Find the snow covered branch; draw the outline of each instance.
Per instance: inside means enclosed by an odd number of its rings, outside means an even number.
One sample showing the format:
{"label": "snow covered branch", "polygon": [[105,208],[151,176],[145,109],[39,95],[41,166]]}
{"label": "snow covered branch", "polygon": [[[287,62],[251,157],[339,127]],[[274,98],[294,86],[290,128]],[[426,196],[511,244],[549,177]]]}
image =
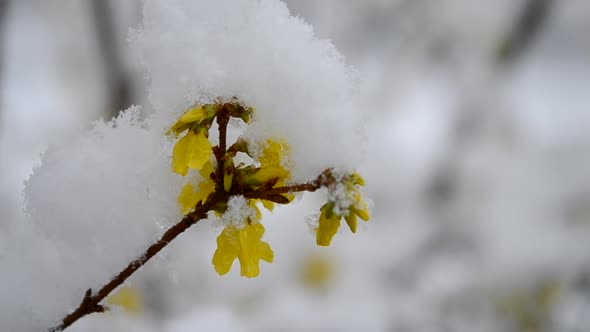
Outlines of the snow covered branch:
{"label": "snow covered branch", "polygon": [[[48,330],[51,332],[62,331],[84,316],[109,310],[101,302],[179,235],[201,220],[206,218],[210,211],[221,213],[237,213],[229,208],[231,197],[241,197],[267,201],[267,204],[289,204],[293,199],[282,195],[300,192],[315,191],[323,186],[334,186],[336,181],[330,169],[325,170],[312,182],[274,187],[278,182],[282,183],[289,173],[276,164],[264,164],[259,168],[249,169],[245,176],[239,176],[238,167],[227,168],[228,162],[233,164],[232,160],[237,151],[233,149],[227,150],[227,127],[230,117],[235,116],[248,119],[243,112],[251,112],[237,103],[219,103],[214,105],[199,106],[188,111],[170,129],[170,134],[177,134],[188,129],[188,133],[183,139],[189,137],[193,131],[201,132],[216,116],[219,133],[219,145],[211,148],[217,167],[206,175],[214,182],[211,186],[214,190],[203,199],[205,193],[200,193],[187,200],[184,196],[185,191],[179,196],[179,203],[190,206],[186,209],[190,211],[175,225],[170,228],[139,257],[132,261],[109,282],[93,294],[92,289],[88,289],[78,307],[64,318],[59,325]],[[207,149],[206,144],[189,144],[187,148],[181,147],[175,150],[173,161],[174,169],[186,173],[188,167],[194,167],[196,151]],[[228,261],[226,255],[221,263],[217,262],[214,255],[213,263],[220,274],[225,274],[231,266],[235,257]],[[246,217],[246,224],[237,229],[238,234],[253,225],[260,217],[254,218]],[[245,276],[252,277],[258,274],[258,263],[244,263],[241,258],[242,267],[252,264],[257,272],[246,272]],[[260,175],[266,167],[277,176]],[[247,248],[237,248],[244,255],[248,255]],[[227,265],[227,270],[221,273],[219,265]],[[177,143],[177,147],[182,145],[182,139]],[[218,251],[224,250],[220,243]],[[225,228],[235,230],[231,225]],[[213,113],[207,113],[211,108]],[[267,250],[272,254],[268,246]]]}

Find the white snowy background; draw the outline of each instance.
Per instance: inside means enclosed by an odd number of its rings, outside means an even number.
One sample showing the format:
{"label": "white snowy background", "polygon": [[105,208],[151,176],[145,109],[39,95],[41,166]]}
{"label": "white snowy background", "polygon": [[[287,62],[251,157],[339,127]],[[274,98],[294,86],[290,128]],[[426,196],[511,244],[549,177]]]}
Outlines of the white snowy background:
{"label": "white snowy background", "polygon": [[[352,234],[343,226],[329,248],[318,248],[306,220],[323,204],[321,194],[308,195],[294,204],[264,214],[265,239],[275,251],[275,263],[262,265],[258,279],[240,278],[236,265],[228,275],[219,277],[210,263],[219,229],[207,221],[192,227],[128,281],[143,297],[143,313],[133,316],[120,310],[84,317],[68,331],[428,331],[590,331],[590,43],[588,37],[590,4],[583,0],[554,0],[534,39],[513,60],[499,63],[497,54],[515,25],[527,1],[289,0],[285,5],[303,21],[287,20],[279,1],[265,1],[258,21],[246,22],[254,1],[228,0],[193,6],[190,1],[173,1],[147,12],[155,29],[167,30],[143,39],[132,32],[133,46],[128,45],[129,29],[139,27],[145,14],[140,1],[109,1],[113,43],[120,66],[116,72],[125,76],[133,90],[131,102],[142,106],[120,117],[115,128],[96,120],[112,118],[112,81],[99,43],[90,0],[6,1],[0,21],[0,331],[38,331],[54,323],[78,304],[85,289],[102,285],[180,217],[175,200],[183,181],[169,170],[170,143],[154,133],[176,118],[187,95],[230,93],[268,109],[282,108],[280,115],[259,128],[293,124],[285,130],[304,166],[300,176],[312,174],[322,163],[355,164],[366,181],[366,193],[374,202],[371,221]],[[330,40],[353,69],[343,67],[326,44],[313,39],[304,21],[310,24],[317,38]],[[243,62],[233,63],[223,50],[233,47],[243,50]],[[317,280],[304,277],[315,264],[330,271]],[[355,106],[331,103],[348,90]],[[283,94],[266,95],[267,90]]]}

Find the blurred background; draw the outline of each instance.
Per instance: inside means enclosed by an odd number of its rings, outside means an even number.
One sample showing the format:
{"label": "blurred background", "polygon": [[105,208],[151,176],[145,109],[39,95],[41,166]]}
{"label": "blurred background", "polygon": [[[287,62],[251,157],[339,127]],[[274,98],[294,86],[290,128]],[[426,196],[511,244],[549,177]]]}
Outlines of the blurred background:
{"label": "blurred background", "polygon": [[[330,39],[358,72],[366,131],[366,159],[359,172],[366,176],[366,195],[373,200],[372,220],[353,235],[342,228],[329,248],[317,248],[305,221],[322,200],[312,195],[266,216],[267,240],[275,251],[275,264],[262,266],[261,276],[253,281],[237,277],[236,268],[227,277],[217,277],[210,265],[217,229],[206,226],[191,230],[159,258],[133,278],[132,309],[88,317],[73,327],[73,331],[249,331],[569,331],[590,331],[590,38],[590,2],[583,0],[349,0],[288,0],[290,12],[310,23],[319,38]],[[23,184],[47,146],[66,140],[99,119],[110,119],[131,104],[143,104],[147,115],[146,81],[127,48],[127,30],[141,23],[141,1],[0,0],[0,217],[8,220],[21,213]]]}

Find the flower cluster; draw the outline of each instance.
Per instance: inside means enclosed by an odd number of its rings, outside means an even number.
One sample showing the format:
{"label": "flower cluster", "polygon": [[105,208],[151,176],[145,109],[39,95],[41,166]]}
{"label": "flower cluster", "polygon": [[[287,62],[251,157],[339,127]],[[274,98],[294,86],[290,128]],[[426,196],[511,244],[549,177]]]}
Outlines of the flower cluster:
{"label": "flower cluster", "polygon": [[[206,201],[211,194],[220,193],[223,198],[214,207],[214,212],[219,216],[233,212],[228,210],[229,197],[251,195],[283,186],[290,176],[290,172],[281,164],[288,149],[286,142],[267,140],[261,154],[257,156],[249,151],[248,143],[241,138],[228,148],[220,146],[213,147],[209,139],[209,130],[213,121],[217,118],[222,124],[232,117],[239,118],[248,123],[254,108],[245,107],[233,101],[226,103],[219,103],[196,106],[186,111],[166,133],[175,138],[186,132],[175,144],[172,157],[172,167],[175,172],[183,176],[187,175],[189,169],[198,170],[201,180],[195,184],[188,182],[182,189],[178,199],[182,214],[187,214]],[[256,212],[239,223],[226,224],[217,241],[218,247],[213,256],[212,262],[217,272],[221,275],[228,273],[235,259],[239,260],[241,267],[241,276],[254,277],[259,274],[259,259],[272,263],[273,253],[270,246],[261,240],[265,230],[260,221],[261,213],[256,203],[261,202],[263,206],[272,211],[275,203],[287,204],[294,198],[291,193],[261,195],[261,199],[247,198],[248,206]],[[234,157],[239,153],[245,153],[253,161],[249,164],[243,163],[235,164]]]}
{"label": "flower cluster", "polygon": [[357,216],[366,222],[370,218],[367,204],[363,201],[360,189],[364,184],[363,178],[357,173],[353,173],[341,177],[341,179],[333,181],[328,187],[330,198],[328,202],[321,207],[320,211],[319,224],[316,230],[316,243],[320,246],[329,246],[333,237],[337,232],[340,226],[341,219],[344,218],[352,233],[356,233],[357,227]]}
{"label": "flower cluster", "polygon": [[[362,201],[359,187],[365,184],[357,173],[336,177],[328,169],[314,181],[302,184],[289,184],[291,176],[288,165],[289,144],[282,139],[268,139],[262,142],[251,142],[239,137],[229,148],[226,141],[227,124],[230,118],[238,118],[248,124],[255,109],[240,104],[235,100],[195,106],[187,110],[166,133],[175,138],[184,135],[174,145],[172,157],[172,169],[184,177],[193,169],[200,174],[199,181],[190,181],[185,184],[177,199],[183,214],[189,215],[197,208],[209,203],[213,212],[224,222],[224,228],[217,238],[217,247],[212,260],[216,272],[223,275],[229,272],[234,261],[238,258],[242,276],[255,277],[259,274],[259,260],[273,262],[274,254],[269,245],[262,240],[265,230],[260,221],[261,215],[259,203],[271,212],[276,204],[288,204],[293,201],[295,192],[313,191],[326,186],[330,194],[329,202],[322,207],[317,234],[317,245],[328,246],[340,224],[340,220],[343,216],[352,231],[356,232],[357,216],[366,221],[369,217],[366,204]],[[219,144],[214,147],[209,140],[209,131],[214,120],[218,122]],[[243,209],[253,212],[243,214]],[[244,154],[239,158],[235,158],[239,153]]]}

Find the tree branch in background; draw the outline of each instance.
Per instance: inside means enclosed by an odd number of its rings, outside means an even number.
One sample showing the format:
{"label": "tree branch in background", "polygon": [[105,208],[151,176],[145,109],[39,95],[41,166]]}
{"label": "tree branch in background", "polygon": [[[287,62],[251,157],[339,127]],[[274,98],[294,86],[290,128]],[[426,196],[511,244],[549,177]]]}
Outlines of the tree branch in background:
{"label": "tree branch in background", "polygon": [[[4,82],[3,77],[4,58],[5,50],[5,40],[4,36],[5,30],[5,22],[6,12],[9,6],[10,0],[0,0],[0,91],[3,91],[2,87]],[[2,95],[0,95],[0,131],[2,128]]]}
{"label": "tree branch in background", "polygon": [[[487,106],[481,95],[472,95],[468,94],[455,117],[448,148],[426,187],[425,204],[433,220],[450,221],[445,223],[437,223],[438,227],[424,247],[420,248],[415,255],[410,257],[393,272],[412,280],[420,269],[420,265],[427,264],[432,254],[448,250],[464,254],[474,252],[474,247],[469,236],[464,236],[462,225],[457,226],[454,222],[465,217],[464,212],[460,204],[461,200],[471,196],[473,189],[469,188],[469,179],[466,175],[463,168],[469,155],[479,148],[490,126],[498,126],[501,122],[501,113],[494,109]],[[512,27],[508,29],[500,48],[489,65],[496,78],[501,77],[519,59],[529,50],[550,17],[553,0],[522,0],[523,6]],[[486,82],[479,82],[487,89]],[[469,209],[476,209],[471,204]]]}
{"label": "tree branch in background", "polygon": [[108,102],[105,116],[108,120],[116,116],[123,110],[133,104],[133,86],[132,81],[125,69],[121,53],[119,49],[115,31],[114,29],[113,12],[109,1],[105,0],[90,0],[99,51],[103,60],[103,63],[108,96],[107,97]]}
{"label": "tree branch in background", "polygon": [[552,0],[527,0],[520,15],[512,29],[508,34],[501,46],[497,54],[496,59],[499,64],[507,64],[512,62],[530,46],[549,17],[551,7],[554,1]]}
{"label": "tree branch in background", "polygon": [[[428,192],[428,198],[432,203],[444,205],[448,204],[455,192],[458,182],[459,172],[457,163],[461,162],[463,156],[469,148],[464,145],[473,146],[477,142],[474,138],[482,129],[487,119],[484,113],[465,110],[458,115],[451,144],[450,151],[445,155],[450,156],[435,174]],[[505,67],[513,63],[532,46],[534,39],[547,21],[550,16],[553,0],[526,0],[522,10],[512,28],[508,32],[500,49],[496,56],[494,64],[499,67]]]}

